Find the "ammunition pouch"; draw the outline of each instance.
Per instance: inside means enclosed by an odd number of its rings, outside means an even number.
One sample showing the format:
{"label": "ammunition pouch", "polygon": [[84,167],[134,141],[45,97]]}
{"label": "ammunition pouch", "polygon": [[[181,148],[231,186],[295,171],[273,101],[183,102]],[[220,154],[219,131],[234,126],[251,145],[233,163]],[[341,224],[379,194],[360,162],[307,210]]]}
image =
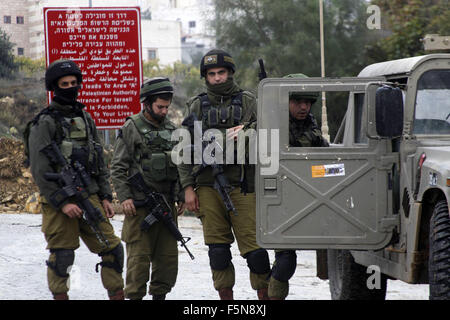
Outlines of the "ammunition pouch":
{"label": "ammunition pouch", "polygon": [[171,160],[170,152],[160,152],[151,154],[150,159],[144,158],[141,160],[142,168],[144,172],[145,178],[150,181],[159,182],[164,180],[175,181],[177,178],[177,169]]}

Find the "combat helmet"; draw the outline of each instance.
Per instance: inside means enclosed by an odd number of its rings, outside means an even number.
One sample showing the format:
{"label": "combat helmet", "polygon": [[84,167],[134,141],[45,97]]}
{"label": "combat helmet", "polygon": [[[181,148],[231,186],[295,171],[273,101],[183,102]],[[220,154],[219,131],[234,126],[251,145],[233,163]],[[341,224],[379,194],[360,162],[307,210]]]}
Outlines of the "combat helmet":
{"label": "combat helmet", "polygon": [[76,63],[71,60],[65,59],[61,59],[55,61],[50,64],[45,73],[45,83],[47,91],[53,91],[55,88],[55,84],[57,80],[64,76],[73,75],[77,77],[78,84],[81,84],[82,80],[82,74],[80,69]]}
{"label": "combat helmet", "polygon": [[233,73],[235,72],[236,68],[234,61],[230,54],[222,50],[218,49],[213,49],[206,53],[203,57],[201,61],[200,68],[201,77],[205,77],[207,69],[212,68],[224,67],[228,69]]}
{"label": "combat helmet", "polygon": [[169,79],[164,77],[156,77],[145,80],[141,87],[140,92],[140,103],[144,102],[150,96],[168,93],[174,94],[174,89]]}
{"label": "combat helmet", "polygon": [[[290,92],[289,97],[289,98],[298,99],[305,99],[310,100],[313,105],[317,100],[319,96],[319,92]],[[310,78],[304,74],[300,73],[295,73],[297,74],[289,74],[283,77],[284,78]]]}

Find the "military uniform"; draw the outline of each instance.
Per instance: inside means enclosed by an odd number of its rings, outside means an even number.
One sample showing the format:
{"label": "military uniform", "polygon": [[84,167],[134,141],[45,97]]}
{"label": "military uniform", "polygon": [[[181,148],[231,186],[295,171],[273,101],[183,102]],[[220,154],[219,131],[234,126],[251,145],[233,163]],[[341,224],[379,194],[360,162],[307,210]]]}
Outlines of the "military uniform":
{"label": "military uniform", "polygon": [[[131,186],[126,179],[138,172],[142,173],[146,183],[151,189],[164,195],[172,210],[173,220],[178,221],[174,203],[179,200],[177,196],[179,191],[177,167],[171,162],[171,152],[174,145],[171,141],[171,136],[176,127],[173,123],[166,119],[158,124],[147,119],[144,114],[145,110],[128,118],[121,130],[115,144],[111,170],[113,183],[119,200],[122,202],[128,199],[139,200],[144,200],[144,194]],[[149,280],[149,272],[151,263],[151,278],[149,291],[153,298],[158,297],[164,298],[175,284],[178,271],[178,256],[177,241],[162,222],[155,223],[146,231],[141,230],[141,224],[147,214],[145,208],[138,208],[135,215],[129,215],[125,217],[122,233],[122,240],[126,242],[127,260],[127,268],[125,296],[130,299],[142,299],[146,294],[146,284]]]}
{"label": "military uniform", "polygon": [[293,147],[328,147],[329,145],[327,141],[322,136],[322,134],[312,113],[310,113],[305,120],[297,120],[290,116],[289,117],[289,145]]}
{"label": "military uniform", "polygon": [[[275,261],[273,265],[269,282],[268,294],[271,299],[285,299],[289,291],[289,280],[295,272],[297,263],[297,256],[295,250],[282,250],[275,250]],[[293,147],[328,147],[329,145],[326,139],[324,139],[315,119],[312,113],[308,113],[305,119],[301,120],[296,119],[289,113],[289,145]],[[301,98],[309,100],[314,103],[318,95],[317,93],[308,92],[296,93],[295,92],[290,94],[290,98]],[[293,74],[285,77],[292,78],[307,78],[302,74]]]}
{"label": "military uniform", "polygon": [[[215,289],[219,291],[219,295],[223,289],[232,289],[235,283],[235,273],[231,258],[230,246],[236,237],[239,250],[242,257],[246,258],[250,271],[250,280],[252,288],[256,290],[267,290],[268,283],[267,278],[270,271],[270,266],[267,251],[259,247],[256,242],[256,205],[254,185],[254,165],[227,164],[223,166],[225,175],[229,183],[234,189],[230,194],[231,199],[237,211],[237,215],[227,212],[222,199],[217,191],[213,188],[214,180],[211,167],[206,167],[196,178],[192,175],[193,165],[185,164],[178,165],[181,185],[183,189],[189,186],[195,187],[199,202],[199,212],[195,214],[201,219],[205,244],[209,246],[210,265]],[[187,116],[193,112],[202,122],[203,131],[213,128],[221,130],[224,137],[226,129],[251,123],[256,120],[256,99],[250,92],[242,91],[231,76],[224,84],[211,85],[207,82],[207,93],[194,97],[187,102]],[[212,57],[217,60],[223,58],[224,52],[220,50],[207,53],[202,60],[202,72],[204,76],[203,62]]]}
{"label": "military uniform", "polygon": [[[111,298],[123,289],[122,266],[120,259],[121,244],[106,216],[100,201],[104,199],[112,199],[110,186],[108,180],[109,174],[102,160],[101,154],[103,150],[94,122],[90,115],[82,109],[83,105],[63,105],[53,100],[50,106],[30,123],[28,144],[30,161],[33,178],[40,190],[42,206],[42,230],[48,243],[47,248],[51,253],[48,262],[48,282],[50,291],[56,296],[67,293],[69,289],[67,285],[68,280],[67,267],[73,264],[74,256],[74,250],[79,247],[79,236],[90,250],[102,257],[102,264],[101,276],[103,284]],[[109,243],[109,248],[99,242],[94,233],[84,220],[70,218],[61,212],[61,208],[68,203],[74,203],[70,198],[60,203],[51,202],[52,197],[60,188],[57,183],[47,181],[43,175],[48,172],[57,172],[60,168],[55,167],[41,151],[53,141],[56,141],[65,157],[70,161],[77,160],[84,165],[90,175],[91,183],[87,188],[89,199],[95,207],[100,210],[106,221],[99,223],[99,228]]]}

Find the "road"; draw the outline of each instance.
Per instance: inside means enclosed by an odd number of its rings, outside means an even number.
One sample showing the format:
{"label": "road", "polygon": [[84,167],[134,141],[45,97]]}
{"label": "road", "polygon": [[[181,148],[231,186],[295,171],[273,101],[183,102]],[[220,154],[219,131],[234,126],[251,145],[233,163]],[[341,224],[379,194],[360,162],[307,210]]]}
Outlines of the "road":
{"label": "road", "polygon": [[[45,260],[49,258],[44,237],[40,229],[41,225],[41,216],[29,214],[0,214],[0,300],[48,300],[52,298],[47,286]],[[192,261],[183,248],[179,246],[179,270],[177,282],[172,291],[167,295],[167,299],[174,300],[217,300],[218,296],[212,285],[207,249],[203,242],[201,226],[199,220],[193,217],[180,217],[179,223],[182,234],[192,238],[187,244],[196,259]],[[102,300],[107,299],[107,294],[101,283],[99,274],[95,272],[95,264],[101,260],[97,255],[91,253],[82,242],[80,248],[76,250],[75,261],[71,274],[71,289],[69,293],[70,298],[76,300]],[[331,300],[327,280],[321,280],[315,276],[315,251],[297,251],[297,270],[290,282],[290,292],[287,300]],[[236,271],[236,284],[234,290],[235,299],[242,300],[256,300],[256,293],[251,289],[248,277],[248,270],[245,259],[240,256],[234,243],[232,247],[233,261]],[[387,295],[387,300],[428,300],[428,285],[409,285],[402,282],[389,280]],[[111,220],[117,235],[121,234],[123,216],[118,215]],[[270,251],[271,262],[274,252]],[[144,299],[151,299],[148,295]]]}

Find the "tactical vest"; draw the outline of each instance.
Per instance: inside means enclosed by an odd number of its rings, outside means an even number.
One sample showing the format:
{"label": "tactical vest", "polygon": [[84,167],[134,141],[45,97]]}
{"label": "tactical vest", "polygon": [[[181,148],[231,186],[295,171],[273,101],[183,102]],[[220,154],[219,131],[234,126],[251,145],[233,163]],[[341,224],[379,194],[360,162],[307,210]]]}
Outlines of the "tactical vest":
{"label": "tactical vest", "polygon": [[172,182],[178,179],[176,166],[171,159],[171,153],[175,143],[171,141],[171,137],[172,131],[176,129],[172,124],[165,124],[164,129],[160,130],[151,130],[146,122],[141,118],[139,114],[136,114],[126,119],[131,119],[144,141],[139,151],[134,155],[136,163],[141,167],[145,178],[152,182],[170,181]]}
{"label": "tactical vest", "polygon": [[28,158],[29,154],[28,137],[31,126],[37,124],[41,115],[50,115],[55,121],[56,130],[54,139],[60,148],[61,152],[68,162],[72,164],[76,161],[83,165],[88,173],[93,176],[97,176],[104,167],[103,160],[103,146],[93,140],[93,128],[90,126],[85,114],[83,111],[81,116],[71,118],[65,117],[58,111],[52,108],[47,108],[30,121],[24,133],[24,140],[26,141],[25,152]]}
{"label": "tactical vest", "polygon": [[239,125],[241,120],[242,114],[242,96],[243,94],[242,91],[231,97],[231,104],[225,107],[221,107],[213,106],[209,100],[207,94],[203,93],[199,95],[201,106],[201,112],[203,124],[205,126],[208,128],[213,128],[224,129],[233,127]]}
{"label": "tactical vest", "polygon": [[[242,108],[243,102],[243,92],[242,90],[231,97],[231,102],[229,106],[222,107],[220,106],[213,106],[208,98],[207,93],[203,93],[198,96],[200,98],[200,102],[202,121],[202,125],[207,128],[215,128],[220,130],[225,138],[226,136],[226,129],[240,125],[243,112]],[[240,184],[241,192],[245,194],[250,191],[248,186],[247,175],[247,171],[248,163],[239,165]],[[234,148],[234,159],[237,159],[237,148]],[[226,145],[224,145],[224,156],[226,153]]]}
{"label": "tactical vest", "polygon": [[289,145],[295,147],[324,147],[329,145],[323,138],[320,129],[319,129],[316,121],[312,115],[308,115],[306,119],[300,122],[301,121],[290,120],[289,125]]}

